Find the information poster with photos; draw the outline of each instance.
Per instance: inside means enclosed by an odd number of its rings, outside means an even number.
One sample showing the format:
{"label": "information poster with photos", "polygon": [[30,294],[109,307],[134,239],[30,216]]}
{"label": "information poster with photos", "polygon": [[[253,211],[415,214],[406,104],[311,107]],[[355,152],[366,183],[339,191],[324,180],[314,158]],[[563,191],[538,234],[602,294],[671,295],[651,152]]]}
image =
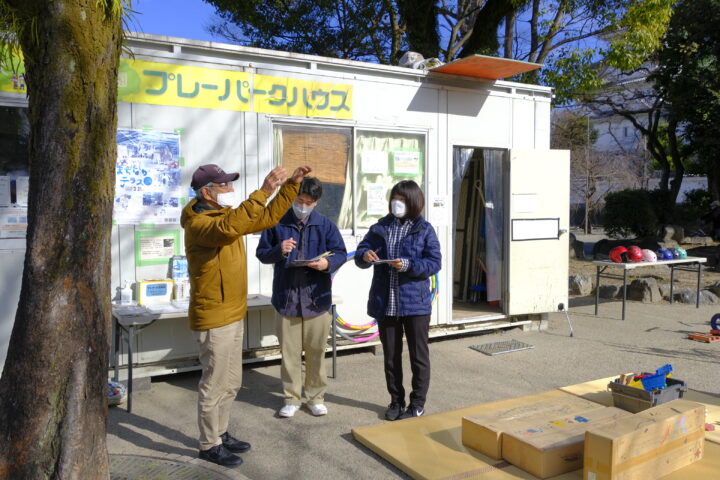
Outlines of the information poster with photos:
{"label": "information poster with photos", "polygon": [[180,219],[182,194],[180,160],[180,136],[174,133],[150,131],[126,130],[120,129],[117,133],[117,153],[115,198],[113,216],[115,223],[120,224],[178,224]]}

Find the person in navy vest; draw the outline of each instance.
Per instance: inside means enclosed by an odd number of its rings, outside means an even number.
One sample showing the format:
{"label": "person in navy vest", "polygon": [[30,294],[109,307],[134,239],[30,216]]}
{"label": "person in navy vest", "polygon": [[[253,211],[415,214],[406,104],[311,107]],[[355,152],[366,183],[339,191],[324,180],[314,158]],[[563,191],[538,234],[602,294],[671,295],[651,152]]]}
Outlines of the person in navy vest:
{"label": "person in navy vest", "polygon": [[[384,353],[384,366],[387,388],[392,400],[384,416],[389,420],[423,416],[430,379],[430,362],[428,336],[432,305],[430,293],[430,277],[441,270],[441,254],[439,241],[433,228],[421,215],[424,205],[424,195],[418,184],[411,180],[398,182],[391,190],[388,214],[371,227],[357,248],[354,258],[357,266],[368,269],[373,264],[374,270],[367,308],[368,315],[377,320]],[[409,396],[409,404],[406,409],[402,364],[403,332],[407,339],[412,375],[412,390]]]}
{"label": "person in navy vest", "polygon": [[[303,386],[308,407],[314,416],[326,415],[328,410],[324,403],[324,396],[327,386],[325,367],[325,350],[330,325],[332,320],[330,311],[332,303],[331,275],[345,263],[347,255],[346,248],[337,226],[326,217],[314,210],[322,194],[322,184],[317,178],[307,177],[301,183],[298,195],[292,206],[276,226],[263,232],[255,254],[262,263],[274,265],[272,304],[280,315],[279,336],[282,354],[281,373],[284,398],[284,405],[277,414],[285,418],[294,416],[301,406]],[[305,351],[305,382],[302,381],[302,356]],[[309,263],[302,263],[324,254],[329,254]]]}

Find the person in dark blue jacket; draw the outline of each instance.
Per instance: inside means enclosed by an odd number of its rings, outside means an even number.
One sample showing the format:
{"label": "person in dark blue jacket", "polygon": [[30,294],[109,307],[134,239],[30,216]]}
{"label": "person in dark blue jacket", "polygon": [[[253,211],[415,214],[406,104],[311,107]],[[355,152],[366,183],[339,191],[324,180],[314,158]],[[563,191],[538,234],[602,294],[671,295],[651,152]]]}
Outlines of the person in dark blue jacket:
{"label": "person in dark blue jacket", "polygon": [[[374,264],[374,271],[367,308],[368,315],[377,320],[384,353],[384,366],[387,388],[392,401],[384,415],[391,420],[422,416],[430,381],[430,363],[428,337],[432,307],[430,295],[430,277],[441,269],[441,254],[439,241],[433,228],[421,215],[424,205],[424,194],[415,181],[407,180],[398,183],[392,188],[389,206],[390,213],[373,225],[357,248],[354,259],[359,268],[367,268]],[[406,408],[402,366],[403,331],[407,338],[412,374],[412,391]]]}
{"label": "person in dark blue jacket", "polygon": [[[322,195],[322,186],[317,178],[307,177],[301,183],[298,195],[291,208],[276,226],[263,232],[255,254],[262,263],[274,264],[272,304],[281,316],[279,334],[282,353],[281,373],[285,405],[278,411],[279,417],[292,417],[301,406],[303,384],[308,406],[312,414],[316,416],[328,414],[323,398],[327,387],[325,368],[325,349],[331,318],[330,310],[332,302],[331,275],[346,262],[347,252],[338,228],[328,218],[313,210]],[[302,381],[302,354],[305,350],[306,371],[304,385]],[[309,263],[298,264],[326,253],[330,254]]]}

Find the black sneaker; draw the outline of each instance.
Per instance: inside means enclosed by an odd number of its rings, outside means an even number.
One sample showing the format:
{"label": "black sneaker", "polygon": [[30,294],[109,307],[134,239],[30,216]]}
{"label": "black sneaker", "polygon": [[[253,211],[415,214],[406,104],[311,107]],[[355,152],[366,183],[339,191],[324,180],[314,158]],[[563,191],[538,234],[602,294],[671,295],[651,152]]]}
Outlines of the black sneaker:
{"label": "black sneaker", "polygon": [[237,439],[233,437],[227,432],[226,432],[219,437],[222,441],[222,445],[228,450],[233,453],[243,453],[248,451],[251,449],[251,445],[248,443]]}
{"label": "black sneaker", "polygon": [[411,404],[397,419],[403,419],[415,417],[419,417],[424,415],[424,407],[422,407]]}
{"label": "black sneaker", "polygon": [[403,412],[405,407],[404,405],[399,403],[393,402],[388,407],[385,413],[385,419],[392,421],[397,420]]}
{"label": "black sneaker", "polygon": [[199,450],[199,458],[225,467],[232,468],[236,467],[242,464],[243,460],[238,456],[231,453],[227,448],[221,444],[213,447],[207,450]]}

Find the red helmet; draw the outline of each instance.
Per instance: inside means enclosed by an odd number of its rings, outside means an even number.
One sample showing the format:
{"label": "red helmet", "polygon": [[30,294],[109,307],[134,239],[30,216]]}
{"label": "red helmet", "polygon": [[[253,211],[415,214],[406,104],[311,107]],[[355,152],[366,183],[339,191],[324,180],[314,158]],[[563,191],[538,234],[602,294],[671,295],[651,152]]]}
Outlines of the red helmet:
{"label": "red helmet", "polygon": [[628,249],[622,246],[618,246],[610,250],[609,255],[611,260],[616,263],[623,263],[627,258]]}
{"label": "red helmet", "polygon": [[641,262],[643,259],[643,253],[641,248],[637,246],[630,246],[627,251],[627,256],[630,261],[635,262]]}

